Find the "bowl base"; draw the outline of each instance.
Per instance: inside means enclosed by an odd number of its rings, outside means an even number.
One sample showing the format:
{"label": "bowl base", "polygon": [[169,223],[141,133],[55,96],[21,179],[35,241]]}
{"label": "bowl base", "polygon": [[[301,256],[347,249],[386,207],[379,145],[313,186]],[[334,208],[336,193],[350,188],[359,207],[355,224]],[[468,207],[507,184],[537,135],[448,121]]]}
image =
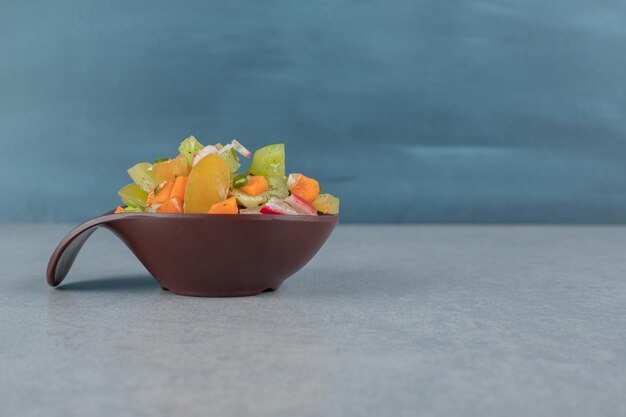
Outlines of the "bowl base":
{"label": "bowl base", "polygon": [[280,286],[276,286],[275,288],[267,288],[259,290],[231,291],[233,292],[206,292],[181,289],[173,290],[167,289],[169,288],[162,287],[163,290],[168,291],[176,295],[183,296],[193,297],[216,298],[245,297],[258,295],[262,293],[269,292],[273,292],[277,291]]}

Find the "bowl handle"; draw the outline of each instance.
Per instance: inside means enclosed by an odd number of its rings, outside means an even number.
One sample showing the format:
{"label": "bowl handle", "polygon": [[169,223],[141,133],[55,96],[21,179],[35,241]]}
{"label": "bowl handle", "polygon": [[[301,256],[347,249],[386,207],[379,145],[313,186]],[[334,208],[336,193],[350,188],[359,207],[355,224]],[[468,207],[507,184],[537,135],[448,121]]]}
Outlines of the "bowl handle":
{"label": "bowl handle", "polygon": [[109,226],[115,219],[123,216],[113,214],[110,212],[84,222],[73,229],[61,240],[51,255],[46,272],[47,281],[50,286],[55,287],[59,285],[66,276],[73,264],[78,254],[86,241],[93,233],[97,228],[102,227],[109,228]]}

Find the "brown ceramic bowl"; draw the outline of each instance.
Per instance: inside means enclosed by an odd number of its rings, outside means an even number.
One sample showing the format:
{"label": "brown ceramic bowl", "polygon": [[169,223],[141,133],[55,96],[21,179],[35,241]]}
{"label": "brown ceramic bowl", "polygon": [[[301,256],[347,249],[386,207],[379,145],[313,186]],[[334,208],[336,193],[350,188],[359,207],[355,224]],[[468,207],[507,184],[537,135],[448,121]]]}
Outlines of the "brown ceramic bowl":
{"label": "brown ceramic bowl", "polygon": [[102,227],[109,229],[125,243],[163,288],[181,295],[218,297],[255,295],[267,290],[276,290],[284,280],[298,271],[315,255],[329,237],[338,222],[338,216],[239,215],[167,214],[130,213],[126,214],[107,214],[82,223],[64,237],[53,252],[47,268],[47,282],[55,288],[63,281],[84,243],[97,228]]}

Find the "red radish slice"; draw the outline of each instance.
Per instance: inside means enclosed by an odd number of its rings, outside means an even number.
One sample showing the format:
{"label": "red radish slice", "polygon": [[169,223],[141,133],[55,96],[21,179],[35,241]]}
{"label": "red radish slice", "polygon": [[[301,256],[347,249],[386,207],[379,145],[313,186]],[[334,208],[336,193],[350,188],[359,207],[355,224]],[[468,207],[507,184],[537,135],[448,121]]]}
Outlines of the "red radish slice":
{"label": "red radish slice", "polygon": [[258,211],[262,214],[275,215],[281,215],[286,214],[280,211],[277,211],[273,209],[268,206],[264,206]]}
{"label": "red radish slice", "polygon": [[208,145],[202,149],[195,154],[192,160],[192,168],[203,158],[208,155],[218,153],[218,149],[212,145]]}
{"label": "red radish slice", "polygon": [[232,145],[236,151],[246,158],[250,158],[252,154],[249,150],[242,145],[235,139],[234,138],[231,142]]}
{"label": "red radish slice", "polygon": [[283,215],[287,214],[292,215],[298,215],[299,213],[291,206],[287,203],[273,196],[266,204],[261,207],[260,212],[263,214],[272,214]]}
{"label": "red radish slice", "polygon": [[284,201],[293,207],[299,214],[306,215],[317,215],[317,210],[307,201],[297,196],[292,194],[291,196],[287,197]]}
{"label": "red radish slice", "polygon": [[293,173],[288,175],[287,185],[289,189],[293,188],[298,182],[300,179],[302,175],[303,174],[297,173]]}

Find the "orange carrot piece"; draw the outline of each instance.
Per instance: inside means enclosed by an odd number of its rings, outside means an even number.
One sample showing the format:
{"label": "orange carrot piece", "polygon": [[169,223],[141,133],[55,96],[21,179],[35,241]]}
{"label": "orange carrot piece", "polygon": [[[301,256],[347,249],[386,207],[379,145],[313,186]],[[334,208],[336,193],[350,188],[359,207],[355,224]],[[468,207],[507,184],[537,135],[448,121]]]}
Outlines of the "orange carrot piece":
{"label": "orange carrot piece", "polygon": [[122,213],[123,207],[119,206],[115,209],[114,214],[119,214],[121,211]]}
{"label": "orange carrot piece", "polygon": [[250,176],[248,179],[248,183],[244,186],[240,187],[239,190],[251,196],[257,196],[265,192],[269,189],[268,183],[264,176]]}
{"label": "orange carrot piece", "polygon": [[214,204],[211,208],[208,213],[211,214],[238,214],[238,208],[235,196],[227,199],[227,200]]}
{"label": "orange carrot piece", "polygon": [[170,198],[177,198],[181,204],[183,204],[188,177],[186,176],[180,176],[175,179],[173,187],[171,193]]}
{"label": "orange carrot piece", "polygon": [[291,193],[311,203],[316,199],[320,192],[320,187],[318,181],[301,174],[291,174],[288,184],[288,187]]}
{"label": "orange carrot piece", "polygon": [[150,205],[157,203],[163,203],[170,199],[170,197],[174,185],[174,181],[168,181],[163,184],[155,187],[159,189],[159,190],[156,196],[153,189],[148,195],[147,204]]}
{"label": "orange carrot piece", "polygon": [[156,211],[159,213],[182,213],[183,211],[182,205],[181,205],[180,201],[176,198],[170,198],[158,207]]}

